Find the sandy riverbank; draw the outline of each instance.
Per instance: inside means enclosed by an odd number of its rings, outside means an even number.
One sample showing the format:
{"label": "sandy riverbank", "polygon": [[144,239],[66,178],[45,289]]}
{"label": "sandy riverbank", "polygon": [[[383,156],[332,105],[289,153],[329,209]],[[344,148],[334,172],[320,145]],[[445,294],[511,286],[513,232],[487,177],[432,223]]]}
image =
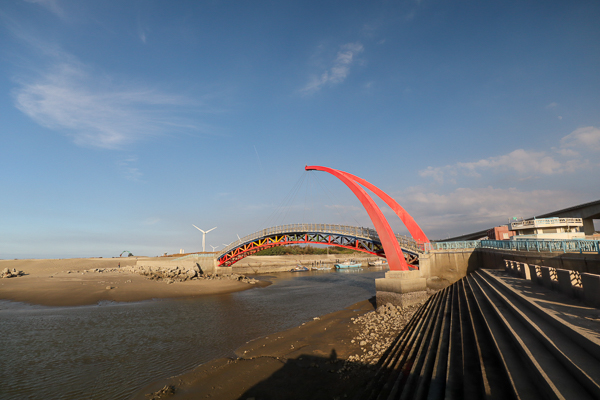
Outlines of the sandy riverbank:
{"label": "sandy riverbank", "polygon": [[221,358],[202,365],[183,375],[155,382],[141,390],[133,399],[157,400],[161,399],[178,400],[212,398],[223,400],[246,399],[334,399],[353,398],[374,375],[376,362],[416,311],[420,305],[400,309],[392,306],[380,307],[376,312],[371,301],[365,300],[341,310],[321,317],[297,327],[252,341],[236,350],[236,358]]}
{"label": "sandy riverbank", "polygon": [[181,298],[241,291],[256,286],[234,280],[211,280],[197,279],[169,284],[164,281],[151,280],[130,270],[136,263],[136,257],[107,259],[100,258],[68,259],[0,260],[0,272],[6,268],[24,271],[24,276],[0,279],[0,299],[16,301],[32,304],[54,306],[70,306],[96,304],[101,301],[129,302],[146,300],[156,298]]}

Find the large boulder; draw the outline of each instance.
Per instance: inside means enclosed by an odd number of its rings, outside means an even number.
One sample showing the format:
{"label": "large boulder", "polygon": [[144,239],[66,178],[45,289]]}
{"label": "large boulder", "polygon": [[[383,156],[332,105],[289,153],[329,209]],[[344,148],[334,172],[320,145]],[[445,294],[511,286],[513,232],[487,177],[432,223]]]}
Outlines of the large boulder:
{"label": "large boulder", "polygon": [[1,278],[9,278],[23,276],[24,274],[24,272],[23,271],[19,271],[13,268],[12,270],[8,268],[5,268],[0,275]]}
{"label": "large boulder", "polygon": [[196,271],[192,269],[190,270],[188,270],[187,273],[188,278],[193,278],[197,276],[197,271]]}

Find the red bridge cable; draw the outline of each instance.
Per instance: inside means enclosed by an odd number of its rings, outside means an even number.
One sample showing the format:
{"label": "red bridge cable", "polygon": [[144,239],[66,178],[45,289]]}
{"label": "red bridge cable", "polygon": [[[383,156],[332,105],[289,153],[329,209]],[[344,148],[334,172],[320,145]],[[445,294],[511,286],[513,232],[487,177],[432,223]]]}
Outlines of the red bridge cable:
{"label": "red bridge cable", "polygon": [[348,176],[374,193],[390,207],[402,221],[413,238],[420,243],[429,243],[430,241],[416,222],[403,207],[399,205],[396,201],[380,189],[367,181],[354,175],[349,173],[344,173]]}
{"label": "red bridge cable", "polygon": [[318,166],[306,166],[305,171],[316,170],[330,173],[342,181],[355,195],[359,200],[367,212],[377,231],[389,265],[390,270],[396,270],[409,271],[408,266],[404,258],[402,250],[389,224],[374,201],[358,183],[354,179],[344,172],[326,167]]}

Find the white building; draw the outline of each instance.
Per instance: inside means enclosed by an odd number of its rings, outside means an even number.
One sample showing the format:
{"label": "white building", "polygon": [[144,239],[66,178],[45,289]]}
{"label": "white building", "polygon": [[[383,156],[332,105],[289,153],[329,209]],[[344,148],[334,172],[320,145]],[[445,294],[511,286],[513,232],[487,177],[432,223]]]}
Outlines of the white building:
{"label": "white building", "polygon": [[579,231],[583,224],[582,218],[562,218],[554,217],[552,218],[546,218],[511,222],[510,226],[510,230],[515,232],[515,235],[511,237],[511,240],[529,239],[542,240],[558,240],[581,239],[585,239],[585,233]]}

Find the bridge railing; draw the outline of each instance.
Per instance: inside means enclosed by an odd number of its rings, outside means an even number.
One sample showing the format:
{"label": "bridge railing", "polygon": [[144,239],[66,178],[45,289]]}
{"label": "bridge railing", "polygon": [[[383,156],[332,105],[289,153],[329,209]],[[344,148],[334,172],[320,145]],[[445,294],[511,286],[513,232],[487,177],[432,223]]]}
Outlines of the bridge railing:
{"label": "bridge railing", "polygon": [[472,249],[480,247],[481,242],[476,240],[470,241],[460,241],[438,242],[425,243],[424,247],[424,251],[439,250],[467,249]]}
{"label": "bridge railing", "polygon": [[483,240],[479,241],[461,241],[439,242],[428,243],[424,247],[425,251],[438,250],[469,249],[481,248],[500,249],[520,251],[545,252],[552,252],[575,253],[592,252],[600,254],[600,241],[594,240]]}
{"label": "bridge railing", "polygon": [[508,240],[504,241],[498,240],[481,240],[481,248],[503,249],[521,251],[546,252],[581,253],[588,252],[592,252],[600,254],[600,241],[594,240]]}
{"label": "bridge railing", "polygon": [[[231,243],[218,253],[217,257],[223,255],[245,243],[250,242],[262,237],[279,234],[302,233],[314,233],[337,234],[351,236],[373,240],[380,241],[376,230],[370,228],[331,224],[318,224],[287,224],[264,229],[251,234],[244,237]],[[396,237],[401,247],[408,248],[417,251],[422,251],[422,247],[413,239],[404,235],[396,234]]]}

